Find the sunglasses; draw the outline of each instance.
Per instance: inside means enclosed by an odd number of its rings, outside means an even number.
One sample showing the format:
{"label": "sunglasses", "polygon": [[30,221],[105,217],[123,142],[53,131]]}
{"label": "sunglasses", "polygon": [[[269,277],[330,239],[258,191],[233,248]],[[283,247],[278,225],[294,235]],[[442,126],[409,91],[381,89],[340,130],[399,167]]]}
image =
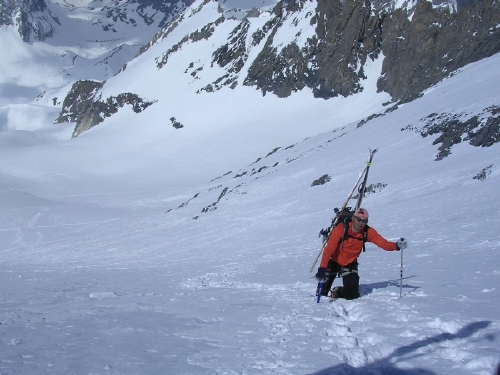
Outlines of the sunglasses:
{"label": "sunglasses", "polygon": [[368,219],[362,219],[358,217],[354,216],[354,217],[358,222],[366,224],[368,223]]}

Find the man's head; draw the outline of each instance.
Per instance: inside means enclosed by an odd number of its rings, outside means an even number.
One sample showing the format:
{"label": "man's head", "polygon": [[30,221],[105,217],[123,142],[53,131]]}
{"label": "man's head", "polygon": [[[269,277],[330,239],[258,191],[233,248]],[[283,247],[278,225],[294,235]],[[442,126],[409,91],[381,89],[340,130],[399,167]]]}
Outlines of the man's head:
{"label": "man's head", "polygon": [[369,215],[367,210],[363,208],[359,208],[354,212],[353,217],[353,223],[359,225],[364,225],[368,223],[368,219]]}

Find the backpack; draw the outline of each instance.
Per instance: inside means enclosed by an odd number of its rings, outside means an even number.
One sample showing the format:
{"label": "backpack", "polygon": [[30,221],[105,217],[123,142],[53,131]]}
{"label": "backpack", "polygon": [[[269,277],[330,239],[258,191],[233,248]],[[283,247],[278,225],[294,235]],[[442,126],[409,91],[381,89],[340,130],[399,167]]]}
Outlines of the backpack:
{"label": "backpack", "polygon": [[334,228],[341,223],[345,224],[344,225],[344,233],[340,243],[350,238],[354,238],[363,241],[363,252],[366,252],[365,245],[367,241],[367,233],[369,226],[365,225],[362,235],[362,239],[355,237],[349,235],[348,230],[348,223],[352,221],[352,218],[355,211],[350,207],[345,207],[341,214],[339,209],[335,207],[334,211],[336,215],[332,220],[330,227],[321,230],[319,235],[323,235],[323,242],[326,242],[328,239],[330,234]]}

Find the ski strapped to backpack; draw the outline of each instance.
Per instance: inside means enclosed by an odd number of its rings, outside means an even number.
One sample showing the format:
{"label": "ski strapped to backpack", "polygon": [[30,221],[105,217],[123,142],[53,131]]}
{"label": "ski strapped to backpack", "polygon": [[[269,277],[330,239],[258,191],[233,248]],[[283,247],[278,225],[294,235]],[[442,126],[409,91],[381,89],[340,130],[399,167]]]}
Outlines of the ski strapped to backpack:
{"label": "ski strapped to backpack", "polygon": [[[376,153],[378,149],[370,150],[370,155],[369,160],[363,170],[360,174],[357,181],[340,210],[336,209],[337,216],[332,220],[332,225],[326,230],[322,230],[319,235],[323,235],[323,244],[310,269],[310,272],[312,272],[316,265],[327,244],[334,227],[339,223],[342,216],[347,207],[348,203],[359,184],[362,178],[364,177],[363,183],[359,187],[359,195],[357,203],[355,209],[360,208],[362,200],[366,187],[368,172],[372,162],[374,154]],[[363,241],[363,251],[364,249],[364,243],[367,241]]]}
{"label": "ski strapped to backpack", "polygon": [[373,149],[375,150],[370,150],[370,157],[368,163],[367,161],[366,171],[365,173],[363,182],[360,187],[358,201],[357,201],[355,209],[357,209],[361,207],[362,200],[364,196],[366,190],[366,186],[368,177],[369,170],[374,155],[377,151],[379,149]]}

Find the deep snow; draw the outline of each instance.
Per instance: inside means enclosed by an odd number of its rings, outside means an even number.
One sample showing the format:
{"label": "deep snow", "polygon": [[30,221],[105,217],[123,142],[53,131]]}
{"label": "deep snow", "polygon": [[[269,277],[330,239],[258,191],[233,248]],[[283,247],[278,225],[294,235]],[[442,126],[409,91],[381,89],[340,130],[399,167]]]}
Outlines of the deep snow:
{"label": "deep snow", "polygon": [[[269,166],[257,175],[234,178],[236,170],[227,176],[189,188],[165,190],[162,176],[155,180],[157,166],[147,163],[148,147],[138,147],[144,155],[143,175],[152,174],[139,187],[128,166],[139,162],[119,148],[122,135],[95,129],[94,136],[64,141],[48,140],[36,132],[1,132],[1,191],[2,273],[1,368],[3,373],[105,374],[205,374],[270,373],[297,374],[327,373],[434,374],[491,374],[497,362],[499,333],[498,174],[496,167],[483,182],[471,178],[489,164],[498,165],[498,146],[477,149],[465,143],[453,148],[452,155],[439,162],[433,160],[437,151],[431,140],[401,128],[433,112],[481,109],[498,102],[498,55],[465,68],[459,74],[430,90],[425,96],[359,128],[352,125],[315,136],[288,148],[284,147],[245,170]],[[368,147],[379,147],[370,175],[371,183],[387,183],[386,189],[365,198],[364,203],[371,212],[371,224],[388,238],[407,237],[411,244],[404,254],[404,297],[399,299],[399,253],[388,253],[370,246],[361,258],[362,297],[358,300],[314,303],[315,283],[308,270],[320,244],[316,233],[330,221],[333,207],[341,203],[365,163]],[[92,163],[99,158],[114,158],[124,169],[99,173]],[[216,201],[224,186],[232,190],[221,199],[216,210],[201,214],[201,210]],[[325,173],[332,175],[331,183],[311,188],[312,181]],[[95,147],[97,134],[108,140],[108,148]],[[176,164],[175,155],[164,157],[164,163]]]}
{"label": "deep snow", "polygon": [[[202,61],[211,50],[202,45],[185,47],[183,55],[174,56],[161,74],[177,91],[151,85],[151,56],[160,55],[158,44],[104,86],[110,95],[133,87],[133,91],[159,102],[138,115],[126,108],[76,139],[70,139],[74,124],[51,125],[45,120],[33,127],[15,111],[13,121],[22,125],[0,131],[0,374],[481,374],[492,375],[499,361],[500,320],[499,191],[499,145],[478,149],[464,142],[453,147],[451,156],[435,162],[438,145],[431,144],[438,135],[424,138],[406,126],[422,126],[422,119],[433,113],[452,113],[464,119],[500,103],[500,54],[471,65],[426,92],[424,96],[358,128],[358,121],[384,108],[388,95],[375,93],[374,80],[365,81],[365,93],[349,98],[315,101],[307,90],[282,100],[246,87],[196,95],[176,69],[186,68],[192,47]],[[386,252],[369,244],[360,258],[361,299],[315,302],[315,281],[309,269],[321,245],[317,232],[329,224],[335,207],[341,205],[367,160],[368,149],[378,147],[368,182],[388,184],[381,190],[364,198],[372,226],[388,239],[407,237],[410,246],[403,254],[403,298],[399,298],[400,253]],[[178,131],[164,124],[173,115],[187,126]],[[328,184],[311,187],[312,182],[327,173],[332,177]],[[472,178],[492,164],[489,175],[482,181]],[[205,84],[218,72],[203,70]],[[140,73],[127,79],[135,65]],[[376,73],[381,61],[370,66]]]}

